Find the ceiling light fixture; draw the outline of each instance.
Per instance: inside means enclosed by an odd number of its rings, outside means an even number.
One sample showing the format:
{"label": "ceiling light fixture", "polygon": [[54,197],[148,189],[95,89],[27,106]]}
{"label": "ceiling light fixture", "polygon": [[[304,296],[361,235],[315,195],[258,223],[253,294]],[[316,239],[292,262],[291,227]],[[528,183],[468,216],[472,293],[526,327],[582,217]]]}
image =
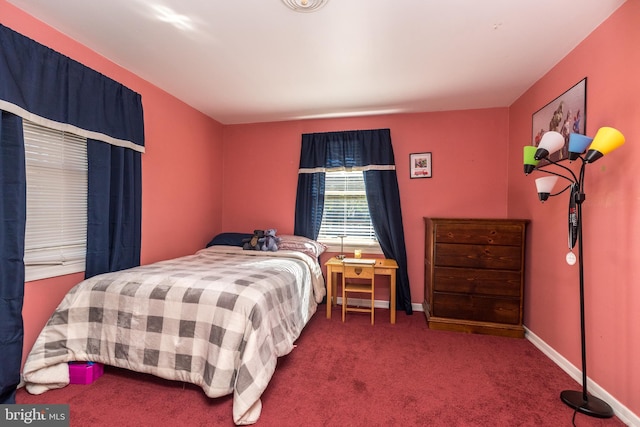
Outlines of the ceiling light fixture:
{"label": "ceiling light fixture", "polygon": [[329,0],[281,0],[285,5],[291,9],[297,12],[312,12],[317,10],[324,6]]}

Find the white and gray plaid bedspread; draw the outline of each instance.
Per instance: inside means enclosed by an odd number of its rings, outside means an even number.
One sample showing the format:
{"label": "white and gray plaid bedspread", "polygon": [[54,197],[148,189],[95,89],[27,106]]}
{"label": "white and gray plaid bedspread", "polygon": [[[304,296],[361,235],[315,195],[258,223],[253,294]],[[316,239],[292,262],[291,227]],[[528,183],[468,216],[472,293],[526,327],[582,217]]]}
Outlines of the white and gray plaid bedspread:
{"label": "white and gray plaid bedspread", "polygon": [[277,357],[287,355],[326,292],[319,264],[307,255],[292,251],[263,252],[259,251],[244,251],[240,248],[215,246],[189,256],[93,277],[82,282],[69,291],[42,331],[29,355],[24,368],[24,380],[28,391],[37,394],[69,384],[68,361],[91,361],[199,385],[210,398],[233,393],[233,417],[236,424],[256,423],[261,411],[261,397],[275,370]]}

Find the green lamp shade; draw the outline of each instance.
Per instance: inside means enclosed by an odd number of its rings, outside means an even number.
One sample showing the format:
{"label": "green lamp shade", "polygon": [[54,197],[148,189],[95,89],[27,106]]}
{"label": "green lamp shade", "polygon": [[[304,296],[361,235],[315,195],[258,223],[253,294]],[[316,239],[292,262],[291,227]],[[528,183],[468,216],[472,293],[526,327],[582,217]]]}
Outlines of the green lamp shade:
{"label": "green lamp shade", "polygon": [[530,146],[524,146],[523,154],[524,172],[527,175],[533,171],[539,162],[540,161],[535,159],[535,154],[537,150],[537,146],[528,145]]}
{"label": "green lamp shade", "polygon": [[588,163],[592,163],[612,151],[624,144],[625,138],[621,132],[611,127],[601,127],[598,131],[591,144],[585,157],[585,161]]}

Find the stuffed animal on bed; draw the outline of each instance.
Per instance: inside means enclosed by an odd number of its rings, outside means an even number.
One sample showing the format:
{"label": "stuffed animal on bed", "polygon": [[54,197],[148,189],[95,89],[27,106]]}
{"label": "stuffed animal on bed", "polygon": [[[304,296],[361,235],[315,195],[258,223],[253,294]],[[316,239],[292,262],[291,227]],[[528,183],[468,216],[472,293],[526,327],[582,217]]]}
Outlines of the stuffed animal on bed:
{"label": "stuffed animal on bed", "polygon": [[277,229],[268,229],[264,231],[264,236],[262,240],[262,251],[278,251],[278,244],[281,239],[276,236]]}
{"label": "stuffed animal on bed", "polygon": [[251,238],[243,239],[242,241],[244,250],[261,250],[262,246],[262,242],[265,234],[263,230],[254,230],[254,234]]}

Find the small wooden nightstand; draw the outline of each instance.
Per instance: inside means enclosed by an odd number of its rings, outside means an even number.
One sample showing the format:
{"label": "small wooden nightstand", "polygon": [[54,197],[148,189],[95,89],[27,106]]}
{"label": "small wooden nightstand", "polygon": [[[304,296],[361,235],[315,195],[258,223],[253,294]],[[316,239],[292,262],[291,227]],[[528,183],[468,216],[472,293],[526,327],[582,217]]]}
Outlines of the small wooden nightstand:
{"label": "small wooden nightstand", "polygon": [[[375,259],[375,274],[389,276],[390,290],[390,323],[395,324],[396,320],[396,272],[398,268],[397,262],[392,259]],[[337,305],[337,275],[342,273],[343,267],[342,260],[332,256],[325,264],[327,271],[327,318],[330,319],[332,308]]]}

